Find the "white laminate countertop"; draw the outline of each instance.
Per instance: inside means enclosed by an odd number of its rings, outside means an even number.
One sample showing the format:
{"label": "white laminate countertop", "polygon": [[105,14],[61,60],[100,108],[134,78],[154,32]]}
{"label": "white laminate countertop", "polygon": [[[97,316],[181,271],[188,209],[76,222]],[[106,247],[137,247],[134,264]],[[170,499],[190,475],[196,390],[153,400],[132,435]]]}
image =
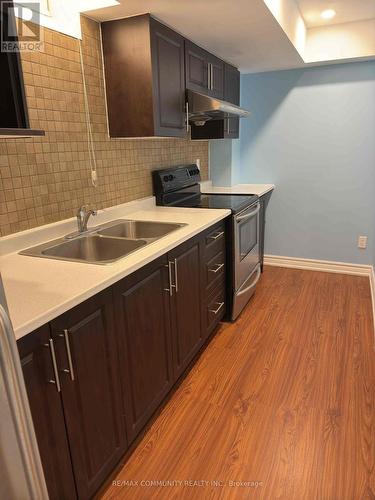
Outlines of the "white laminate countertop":
{"label": "white laminate countertop", "polygon": [[154,197],[99,211],[95,220],[91,218],[89,227],[113,220],[124,218],[139,220],[186,223],[187,225],[117,261],[106,265],[90,264],[19,255],[17,251],[63,236],[76,229],[75,218],[5,237],[0,239],[0,269],[3,280],[11,318],[16,338],[20,338],[65,312],[126,276],[219,221],[231,214],[230,210],[186,208],[156,207]]}
{"label": "white laminate countertop", "polygon": [[261,196],[275,189],[275,185],[271,184],[238,184],[233,186],[227,187],[217,187],[212,185],[212,181],[201,182],[201,189],[202,193],[209,194],[255,194]]}

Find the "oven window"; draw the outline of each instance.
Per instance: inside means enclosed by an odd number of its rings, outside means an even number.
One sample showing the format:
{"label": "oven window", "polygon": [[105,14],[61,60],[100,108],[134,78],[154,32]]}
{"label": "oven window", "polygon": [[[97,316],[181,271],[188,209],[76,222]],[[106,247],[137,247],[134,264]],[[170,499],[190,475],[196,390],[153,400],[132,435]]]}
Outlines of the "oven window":
{"label": "oven window", "polygon": [[258,241],[258,217],[254,216],[254,217],[244,221],[239,224],[239,242],[240,256],[240,260],[243,260],[253,249],[257,245]]}

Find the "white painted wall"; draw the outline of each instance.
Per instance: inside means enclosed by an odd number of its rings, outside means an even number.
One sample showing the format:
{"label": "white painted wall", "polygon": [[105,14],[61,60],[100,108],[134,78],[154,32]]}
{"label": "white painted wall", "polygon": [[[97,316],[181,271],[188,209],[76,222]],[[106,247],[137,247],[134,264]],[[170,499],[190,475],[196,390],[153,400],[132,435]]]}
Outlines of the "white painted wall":
{"label": "white painted wall", "polygon": [[307,29],[307,35],[306,48],[304,56],[305,62],[310,63],[320,61],[331,61],[341,59],[350,59],[375,56],[375,20],[366,20],[362,21],[323,26]]}
{"label": "white painted wall", "polygon": [[[48,4],[50,13],[49,15],[41,13],[40,20],[40,25],[42,26],[70,36],[81,39],[82,38],[81,34],[80,17],[78,10],[77,3],[75,0],[49,0]],[[23,6],[27,6],[28,1],[22,0],[15,0],[15,5],[19,4]],[[45,6],[46,2],[41,2],[42,7],[41,11],[46,13]]]}
{"label": "white painted wall", "polygon": [[297,5],[294,0],[263,0],[268,8],[295,47],[301,57],[304,57],[306,40],[306,27]]}

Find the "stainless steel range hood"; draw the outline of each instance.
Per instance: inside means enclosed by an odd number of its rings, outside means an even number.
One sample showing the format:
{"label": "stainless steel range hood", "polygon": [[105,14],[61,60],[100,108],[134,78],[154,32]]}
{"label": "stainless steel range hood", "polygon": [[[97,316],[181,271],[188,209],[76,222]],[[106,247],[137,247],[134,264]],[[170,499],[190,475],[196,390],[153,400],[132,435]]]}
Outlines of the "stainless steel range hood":
{"label": "stainless steel range hood", "polygon": [[250,113],[249,111],[228,102],[217,99],[188,89],[187,94],[188,111],[189,121],[198,126],[203,125],[210,120],[221,120],[234,117],[247,117]]}

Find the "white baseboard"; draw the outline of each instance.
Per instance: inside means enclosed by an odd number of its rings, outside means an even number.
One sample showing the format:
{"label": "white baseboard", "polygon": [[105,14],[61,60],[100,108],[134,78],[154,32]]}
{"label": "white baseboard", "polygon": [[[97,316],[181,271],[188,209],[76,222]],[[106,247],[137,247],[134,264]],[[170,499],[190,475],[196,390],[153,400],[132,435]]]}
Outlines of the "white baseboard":
{"label": "white baseboard", "polygon": [[372,302],[372,306],[374,330],[375,330],[375,276],[374,267],[370,265],[364,265],[349,263],[319,260],[308,259],[271,255],[264,255],[264,264],[269,266],[282,267],[306,270],[326,272],[362,276],[366,276],[369,278]]}
{"label": "white baseboard", "polygon": [[370,283],[371,295],[372,299],[373,317],[374,329],[375,331],[375,276],[374,267],[372,267],[372,270],[370,276],[369,275]]}
{"label": "white baseboard", "polygon": [[271,266],[292,268],[316,271],[365,276],[370,276],[373,272],[373,267],[370,265],[364,265],[349,263],[319,260],[318,260],[270,255],[265,255],[264,259],[264,263]]}

